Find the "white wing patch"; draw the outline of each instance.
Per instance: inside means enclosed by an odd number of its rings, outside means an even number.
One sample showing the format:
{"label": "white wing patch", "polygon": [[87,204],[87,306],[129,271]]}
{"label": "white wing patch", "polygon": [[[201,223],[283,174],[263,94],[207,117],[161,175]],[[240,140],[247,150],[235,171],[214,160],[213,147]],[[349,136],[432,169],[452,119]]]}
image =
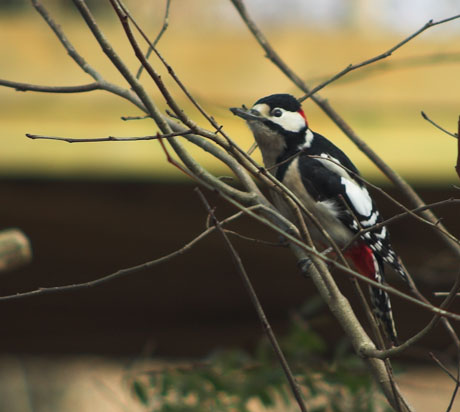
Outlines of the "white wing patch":
{"label": "white wing patch", "polygon": [[341,163],[335,158],[325,153],[321,153],[320,158],[317,158],[317,160],[334,173],[347,179],[350,180],[351,178],[349,174],[346,169],[340,166]]}
{"label": "white wing patch", "polygon": [[385,226],[383,226],[380,233],[375,233],[375,234],[378,238],[383,239],[385,238],[387,234],[387,230]]}
{"label": "white wing patch", "polygon": [[375,225],[376,222],[379,215],[380,214],[376,211],[374,211],[370,217],[366,220],[364,220],[360,222],[362,226],[369,227]]}
{"label": "white wing patch", "polygon": [[366,188],[360,186],[356,183],[344,177],[341,177],[341,183],[345,186],[345,190],[347,195],[356,211],[363,216],[367,216],[371,215],[373,208],[372,201],[368,192]]}

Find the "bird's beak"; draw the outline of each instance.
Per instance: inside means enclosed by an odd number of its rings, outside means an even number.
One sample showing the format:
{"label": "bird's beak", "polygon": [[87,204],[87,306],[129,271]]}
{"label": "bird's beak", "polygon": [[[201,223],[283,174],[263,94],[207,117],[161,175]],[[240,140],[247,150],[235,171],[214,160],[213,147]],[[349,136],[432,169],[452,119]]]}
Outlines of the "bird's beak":
{"label": "bird's beak", "polygon": [[257,111],[248,109],[247,108],[243,106],[242,108],[230,108],[230,110],[233,114],[242,118],[245,120],[250,121],[261,121],[264,119]]}

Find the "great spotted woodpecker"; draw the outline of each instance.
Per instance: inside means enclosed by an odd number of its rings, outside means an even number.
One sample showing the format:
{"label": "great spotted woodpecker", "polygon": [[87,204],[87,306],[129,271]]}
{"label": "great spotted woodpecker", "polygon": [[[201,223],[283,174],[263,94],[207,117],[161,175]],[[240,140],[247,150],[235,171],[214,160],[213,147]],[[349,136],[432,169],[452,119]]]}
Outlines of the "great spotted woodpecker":
{"label": "great spotted woodpecker", "polygon": [[[370,228],[382,221],[380,214],[362,181],[358,170],[348,157],[328,139],[310,129],[305,115],[299,102],[290,94],[273,94],[258,100],[251,109],[241,108],[231,108],[232,113],[246,120],[260,149],[265,167],[280,181],[293,192],[308,210],[313,213],[339,247],[347,247],[344,255],[351,259],[359,273],[380,283],[384,283],[384,263],[389,264],[407,282],[407,275],[398,257],[391,247],[388,230],[385,226],[363,232],[353,244],[348,244],[360,230]],[[376,317],[383,323],[384,330],[394,345],[398,342],[395,328],[388,294],[380,288],[370,286],[371,300]],[[284,216],[293,221],[293,216],[281,198],[275,196],[273,200],[276,206]],[[327,244],[325,240],[313,225],[308,225],[313,237]]]}

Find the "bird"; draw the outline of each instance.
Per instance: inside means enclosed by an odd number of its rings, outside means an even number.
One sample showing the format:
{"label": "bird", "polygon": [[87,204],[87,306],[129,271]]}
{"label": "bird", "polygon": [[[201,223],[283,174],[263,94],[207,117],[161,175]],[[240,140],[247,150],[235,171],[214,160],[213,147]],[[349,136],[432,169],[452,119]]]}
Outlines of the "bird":
{"label": "bird", "polygon": [[[246,121],[261,152],[264,165],[276,178],[295,194],[298,199],[316,218],[329,235],[340,248],[345,248],[344,255],[351,260],[359,273],[381,284],[385,284],[384,267],[388,263],[407,283],[408,275],[399,257],[391,246],[389,231],[385,225],[374,226],[383,221],[375,203],[364,184],[359,171],[346,154],[329,139],[310,129],[306,116],[298,100],[293,95],[281,93],[259,98],[250,110],[244,106],[230,108],[231,112]],[[392,312],[390,299],[386,291],[369,284],[371,302],[375,316],[383,326],[383,330],[393,346],[399,344]],[[274,194],[273,199],[274,204],[283,216],[294,222],[295,218],[281,196]],[[313,238],[327,246],[327,240],[311,223],[308,227]]]}

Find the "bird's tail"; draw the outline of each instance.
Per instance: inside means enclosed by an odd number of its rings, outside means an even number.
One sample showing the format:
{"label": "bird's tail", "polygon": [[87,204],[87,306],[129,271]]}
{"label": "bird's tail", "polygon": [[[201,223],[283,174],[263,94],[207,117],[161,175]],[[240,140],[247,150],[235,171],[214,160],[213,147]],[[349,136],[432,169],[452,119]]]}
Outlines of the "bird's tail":
{"label": "bird's tail", "polygon": [[401,276],[401,277],[406,283],[410,283],[409,278],[408,272],[407,271],[400,259],[392,249],[391,246],[382,257],[383,260],[391,266],[393,267],[397,274]]}
{"label": "bird's tail", "polygon": [[[383,262],[378,259],[370,248],[365,243],[359,243],[347,251],[346,255],[351,258],[359,273],[381,284],[384,282]],[[394,323],[389,295],[383,290],[375,286],[369,287],[373,311],[376,317],[383,327],[385,333],[394,345],[398,344],[397,334]]]}
{"label": "bird's tail", "polygon": [[373,311],[375,315],[378,320],[382,325],[385,333],[392,343],[396,346],[399,344],[398,341],[397,334],[393,318],[390,299],[388,294],[383,290],[377,287],[369,286]]}

